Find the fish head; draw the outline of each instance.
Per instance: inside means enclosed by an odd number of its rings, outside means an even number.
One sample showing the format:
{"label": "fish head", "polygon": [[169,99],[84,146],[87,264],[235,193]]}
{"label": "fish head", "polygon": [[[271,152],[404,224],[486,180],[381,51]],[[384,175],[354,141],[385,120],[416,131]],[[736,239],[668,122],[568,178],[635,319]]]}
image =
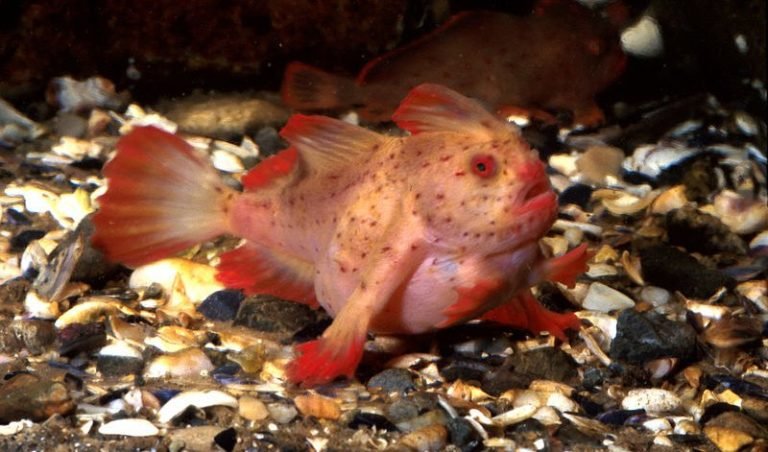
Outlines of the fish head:
{"label": "fish head", "polygon": [[477,141],[476,137],[441,137],[442,143],[431,143],[438,151],[429,156],[429,164],[420,172],[415,172],[415,195],[416,209],[421,215],[426,225],[427,235],[433,243],[442,243],[448,247],[491,253],[509,250],[538,239],[547,232],[556,217],[557,203],[543,164],[537,155],[512,126],[508,126],[506,134],[483,141]]}

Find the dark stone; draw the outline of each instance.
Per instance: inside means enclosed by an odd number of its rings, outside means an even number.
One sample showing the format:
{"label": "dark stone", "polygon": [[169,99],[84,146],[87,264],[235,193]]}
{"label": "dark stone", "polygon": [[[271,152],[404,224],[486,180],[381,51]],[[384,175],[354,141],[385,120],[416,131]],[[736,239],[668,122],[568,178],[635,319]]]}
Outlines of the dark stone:
{"label": "dark stone", "polygon": [[588,208],[593,190],[591,186],[583,184],[575,184],[570,186],[559,195],[558,201],[560,206],[563,206],[569,204],[574,204],[579,206],[584,209]]}
{"label": "dark stone", "polygon": [[557,381],[569,384],[574,383],[578,377],[577,365],[569,355],[558,348],[542,348],[529,351],[525,353],[513,355],[510,359],[515,372],[526,375],[533,379],[541,379]]}
{"label": "dark stone", "polygon": [[314,310],[300,303],[284,300],[268,295],[255,295],[243,300],[234,321],[235,325],[245,326],[258,331],[287,333],[292,334],[311,324],[317,320],[317,316]]}
{"label": "dark stone", "polygon": [[416,388],[411,373],[406,369],[391,368],[383,371],[375,375],[369,379],[367,386],[370,391],[379,390],[388,394],[394,392],[404,394]]}
{"label": "dark stone", "polygon": [[22,319],[13,321],[10,326],[12,333],[21,341],[25,348],[30,354],[35,355],[41,354],[55,341],[56,333],[53,323],[47,320],[31,319]]}
{"label": "dark stone", "polygon": [[650,284],[664,288],[670,291],[678,291],[691,298],[706,299],[722,287],[730,285],[731,280],[721,272],[707,268],[690,255],[671,246],[665,245],[656,245],[640,251],[641,263],[645,280]]}
{"label": "dark stone", "polygon": [[55,414],[65,415],[71,412],[75,406],[65,385],[59,382],[49,380],[27,373],[21,373],[12,377],[0,387],[0,423],[7,423],[23,419],[30,419],[34,421],[43,421]]}
{"label": "dark stone", "polygon": [[41,230],[33,229],[29,229],[20,232],[11,238],[9,242],[11,248],[10,249],[11,252],[21,252],[25,250],[29,243],[33,241],[41,238],[45,236],[46,232]]}
{"label": "dark stone", "polygon": [[59,353],[63,356],[73,356],[81,352],[88,353],[100,348],[107,342],[103,323],[91,323],[89,324],[72,324],[65,327],[58,332],[58,337],[60,344]]}
{"label": "dark stone", "polygon": [[468,452],[481,449],[482,443],[482,439],[477,431],[464,418],[451,418],[446,425],[450,436],[450,443],[460,448],[461,451]]}
{"label": "dark stone", "polygon": [[227,452],[231,452],[234,448],[237,443],[237,431],[233,428],[228,428],[215,435],[214,440],[216,444]]}
{"label": "dark stone", "polygon": [[23,303],[31,284],[29,280],[21,277],[17,277],[0,284],[0,316],[4,316],[8,318],[12,318],[17,314],[21,314],[23,310]]}
{"label": "dark stone", "polygon": [[83,219],[72,234],[68,234],[66,238],[60,243],[52,253],[52,258],[70,247],[76,246],[80,248],[79,255],[77,254],[70,278],[73,281],[80,281],[99,286],[106,280],[119,268],[118,264],[108,261],[102,252],[92,245],[92,238],[94,231],[91,214]]}
{"label": "dark stone", "polygon": [[596,419],[601,422],[610,425],[623,425],[632,417],[645,414],[645,410],[641,409],[631,410],[615,409],[617,410],[611,410],[601,413],[596,416]]}
{"label": "dark stone", "polygon": [[419,415],[419,406],[413,401],[409,399],[397,399],[387,407],[387,417],[395,424],[409,420]]}
{"label": "dark stone", "polygon": [[[572,423],[568,421],[564,421],[562,425],[557,430],[555,436],[562,444],[572,446],[567,449],[580,450],[599,450],[603,448],[602,437],[599,433],[589,434],[581,430]],[[578,445],[582,447],[571,447]]]}
{"label": "dark stone", "polygon": [[492,370],[489,366],[482,362],[468,359],[463,359],[451,358],[446,365],[440,367],[440,373],[446,381],[451,382],[456,380],[471,381],[480,381]]}
{"label": "dark stone", "polygon": [[685,362],[694,358],[697,350],[696,332],[691,326],[685,323],[669,320],[664,316],[652,311],[640,313],[632,309],[628,309],[621,312],[618,319],[617,328],[617,334],[611,344],[610,353],[611,358],[633,364],[642,364],[655,359],[667,357],[675,357]]}
{"label": "dark stone", "polygon": [[739,236],[734,233],[716,217],[703,213],[692,207],[680,208],[667,213],[666,218],[667,231],[670,244],[681,246],[692,252],[698,252],[706,254],[713,254],[721,252],[729,252],[739,254],[747,254],[747,245]]}
{"label": "dark stone", "polygon": [[144,360],[133,357],[110,355],[100,355],[97,356],[96,364],[97,370],[104,376],[117,376],[134,375],[139,373],[143,370],[144,364]]}
{"label": "dark stone", "polygon": [[510,389],[517,388],[527,388],[533,379],[528,375],[522,374],[507,368],[503,368],[494,371],[487,374],[482,381],[481,389],[487,393],[494,396],[498,396]]}
{"label": "dark stone", "polygon": [[602,385],[604,378],[603,372],[599,368],[593,367],[588,367],[583,370],[582,384],[585,388],[590,389]]}
{"label": "dark stone", "polygon": [[24,213],[12,208],[10,208],[5,211],[7,218],[8,223],[14,226],[25,226],[31,224],[31,220]]}
{"label": "dark stone", "polygon": [[397,432],[398,428],[385,417],[374,413],[364,412],[357,412],[348,426],[353,429],[358,429],[362,427],[374,427],[380,430],[384,430],[392,432]]}
{"label": "dark stone", "polygon": [[236,316],[241,303],[245,297],[243,293],[239,290],[225,289],[213,293],[207,297],[201,304],[197,306],[197,311],[204,315],[208,319],[213,320],[226,321],[233,320]]}

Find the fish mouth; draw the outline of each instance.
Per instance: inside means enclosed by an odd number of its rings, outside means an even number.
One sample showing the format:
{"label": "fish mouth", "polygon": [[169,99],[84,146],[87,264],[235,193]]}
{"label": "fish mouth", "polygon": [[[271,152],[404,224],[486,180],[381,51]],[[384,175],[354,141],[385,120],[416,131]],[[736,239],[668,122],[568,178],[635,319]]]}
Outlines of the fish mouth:
{"label": "fish mouth", "polygon": [[556,196],[549,183],[548,178],[541,178],[530,186],[524,194],[522,198],[522,203],[516,211],[517,215],[523,215],[535,213],[546,213],[548,216],[553,214],[556,208]]}

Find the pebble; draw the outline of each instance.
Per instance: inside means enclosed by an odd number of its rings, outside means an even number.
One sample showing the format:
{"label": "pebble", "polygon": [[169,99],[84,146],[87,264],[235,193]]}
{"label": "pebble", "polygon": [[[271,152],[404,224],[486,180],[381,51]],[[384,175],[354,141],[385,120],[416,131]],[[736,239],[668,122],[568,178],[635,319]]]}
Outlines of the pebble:
{"label": "pebble", "polygon": [[200,452],[213,451],[217,449],[215,439],[218,434],[226,429],[222,427],[205,425],[203,426],[187,426],[183,428],[169,430],[167,436],[168,450],[182,452]]}
{"label": "pebble", "polygon": [[144,366],[144,361],[141,352],[134,347],[124,342],[119,341],[102,348],[97,356],[97,369],[103,376],[118,376],[140,374]]}
{"label": "pebble", "polygon": [[234,319],[243,300],[245,298],[242,292],[238,290],[224,289],[213,293],[206,297],[201,304],[197,306],[197,311],[204,315],[208,320],[229,321]]}
{"label": "pebble", "polygon": [[303,304],[280,299],[269,295],[258,295],[246,298],[241,304],[234,321],[235,325],[245,326],[254,330],[275,333],[287,333],[292,334],[313,323],[318,319],[315,311]]}
{"label": "pebble", "polygon": [[201,350],[197,348],[190,348],[174,353],[156,357],[147,367],[144,373],[145,378],[178,377],[198,377],[205,373],[211,372],[214,368],[213,364],[205,353]]}
{"label": "pebble", "polygon": [[242,396],[239,400],[238,413],[242,418],[252,421],[261,421],[267,419],[269,416],[269,411],[264,403],[257,398],[249,396]]}
{"label": "pebble", "polygon": [[610,344],[610,358],[634,364],[642,364],[655,359],[671,357],[687,360],[696,355],[696,332],[689,324],[670,320],[662,315],[652,311],[640,313],[632,309],[629,309],[621,312],[618,319],[616,336]]}
{"label": "pebble", "polygon": [[218,390],[195,390],[180,393],[176,395],[163,405],[157,413],[157,420],[161,423],[167,423],[183,413],[188,407],[193,406],[200,409],[215,406],[225,406],[233,408],[238,408],[238,401],[233,396]]}
{"label": "pebble", "polygon": [[602,185],[614,183],[619,180],[621,172],[621,167],[625,156],[623,151],[618,148],[607,146],[591,146],[578,159],[575,163],[580,175],[587,184]]}
{"label": "pebble", "polygon": [[670,244],[681,246],[692,252],[700,252],[706,254],[712,254],[722,252],[727,252],[745,254],[747,249],[747,243],[716,217],[703,213],[696,209],[692,208],[676,209],[671,211],[665,216],[667,232]]}
{"label": "pebble", "polygon": [[654,286],[646,286],[641,289],[640,296],[640,300],[648,303],[655,307],[667,305],[669,301],[671,296],[669,292],[665,289]]}
{"label": "pebble", "polygon": [[617,290],[598,282],[594,282],[590,286],[583,303],[584,308],[596,311],[604,312],[608,312],[625,309],[633,308],[636,304],[630,297]]}
{"label": "pebble", "polygon": [[273,403],[267,405],[267,409],[271,418],[276,422],[280,424],[288,424],[298,415],[298,411],[296,407],[290,404],[284,403]]}
{"label": "pebble", "polygon": [[411,432],[404,435],[399,441],[400,445],[407,447],[411,450],[424,451],[440,451],[444,449],[447,443],[448,435],[448,431],[444,425],[432,425]]}
{"label": "pebble", "polygon": [[19,373],[7,380],[0,388],[0,423],[7,423],[24,419],[30,419],[34,421],[43,421],[55,414],[66,415],[73,411],[75,406],[66,387],[63,383],[46,379],[28,373]]}
{"label": "pebble", "polygon": [[724,427],[714,426],[706,426],[704,429],[704,433],[708,439],[717,446],[720,451],[725,452],[735,452],[739,450],[743,447],[753,443],[755,438],[743,432]]}
{"label": "pebble", "polygon": [[338,401],[332,398],[319,395],[315,393],[297,395],[294,399],[294,403],[299,411],[304,416],[310,416],[321,419],[338,420],[341,416],[341,408]]}
{"label": "pebble", "polygon": [[491,419],[494,425],[501,426],[506,426],[516,424],[530,418],[535,414],[539,407],[535,405],[527,404],[512,409],[495,416]]}
{"label": "pebble", "polygon": [[712,295],[725,285],[729,284],[729,279],[719,271],[709,269],[700,263],[692,256],[669,245],[657,245],[640,251],[642,270],[644,279],[650,284],[661,287],[670,291],[679,291],[689,298],[705,299]]}
{"label": "pebble", "polygon": [[119,435],[135,437],[141,437],[154,436],[159,434],[159,429],[146,419],[136,418],[126,418],[122,419],[114,420],[101,425],[98,431],[101,435]]}
{"label": "pebble", "polygon": [[413,376],[409,370],[394,368],[392,369],[387,369],[375,375],[369,379],[367,386],[369,391],[380,391],[386,394],[394,393],[404,394],[416,388],[415,387]]}
{"label": "pebble", "polygon": [[622,408],[626,410],[636,410],[643,409],[650,413],[663,413],[674,412],[682,405],[682,401],[678,396],[671,392],[663,389],[655,388],[645,388],[641,389],[631,389],[621,401]]}

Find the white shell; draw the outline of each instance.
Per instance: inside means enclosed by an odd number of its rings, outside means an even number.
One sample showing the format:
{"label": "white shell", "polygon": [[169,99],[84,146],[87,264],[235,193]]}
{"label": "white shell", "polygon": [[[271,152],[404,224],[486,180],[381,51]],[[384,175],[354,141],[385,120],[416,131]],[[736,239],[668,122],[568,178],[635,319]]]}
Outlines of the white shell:
{"label": "white shell", "polygon": [[181,279],[187,295],[191,301],[198,303],[214,292],[224,289],[223,285],[216,280],[216,269],[210,266],[179,258],[168,258],[136,268],[129,279],[129,287],[133,288],[146,287],[154,283],[160,284],[167,293],[171,292],[175,280],[177,276]]}
{"label": "white shell", "polygon": [[518,423],[530,418],[535,414],[539,407],[535,405],[526,404],[495,416],[492,419],[493,424],[499,426],[505,426]]}
{"label": "white shell", "polygon": [[632,299],[620,292],[602,283],[595,282],[591,284],[583,303],[584,308],[596,311],[607,312],[626,309],[634,307],[635,303]]}
{"label": "white shell", "polygon": [[237,399],[230,395],[221,391],[215,390],[207,391],[189,391],[178,394],[161,407],[157,414],[157,420],[162,423],[167,423],[180,414],[190,406],[200,408],[204,408],[214,406],[226,406],[234,408],[238,407]]}
{"label": "white shell", "polygon": [[682,402],[678,396],[671,392],[663,389],[655,388],[631,389],[624,398],[621,403],[622,408],[628,410],[644,409],[648,412],[654,413],[675,411],[681,406]]}
{"label": "white shell", "polygon": [[205,353],[196,348],[190,348],[176,353],[158,356],[149,364],[144,374],[145,378],[178,377],[193,377],[200,376],[215,369],[213,365]]}
{"label": "white shell", "polygon": [[102,425],[99,429],[98,432],[103,435],[120,435],[134,437],[141,437],[154,436],[159,434],[159,429],[146,419],[136,418],[126,418],[111,421]]}
{"label": "white shell", "polygon": [[664,43],[660,27],[655,18],[645,13],[637,23],[623,31],[620,38],[622,48],[626,53],[643,58],[651,58],[661,56],[664,52]]}

